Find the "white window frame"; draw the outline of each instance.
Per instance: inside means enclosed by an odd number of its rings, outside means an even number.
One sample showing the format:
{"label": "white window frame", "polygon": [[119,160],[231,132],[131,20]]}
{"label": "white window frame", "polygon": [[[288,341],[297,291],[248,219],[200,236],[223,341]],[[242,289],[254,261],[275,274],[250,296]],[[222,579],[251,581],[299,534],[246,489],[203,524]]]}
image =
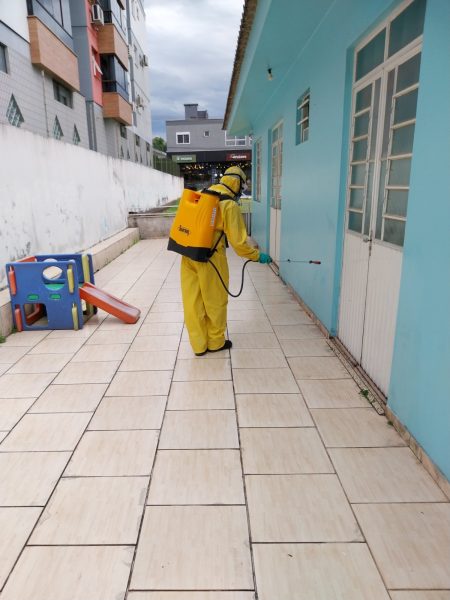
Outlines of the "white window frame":
{"label": "white window frame", "polygon": [[[307,116],[298,120],[296,124],[297,128],[296,135],[296,141],[297,145],[308,141],[309,137],[309,131],[310,109],[310,90],[307,90],[299,99],[297,103],[297,115],[301,115],[304,108],[308,105],[308,112]],[[308,136],[305,138],[305,132],[308,132]]]}
{"label": "white window frame", "polygon": [[205,130],[203,134],[205,138],[206,137],[210,137],[210,132],[209,130]]}
{"label": "white window frame", "polygon": [[242,137],[234,136],[229,137],[225,131],[225,146],[232,147],[240,147],[248,145],[247,137],[246,136]]}
{"label": "white window frame", "polygon": [[[190,132],[176,132],[176,144],[179,145],[190,145]],[[188,136],[188,141],[186,142],[183,141],[181,142],[178,141],[178,136]]]}
{"label": "white window frame", "polygon": [[254,192],[253,197],[256,202],[261,202],[261,187],[262,183],[261,170],[262,146],[262,141],[260,137],[254,144],[254,160],[255,170],[254,177],[255,185],[253,186]]}

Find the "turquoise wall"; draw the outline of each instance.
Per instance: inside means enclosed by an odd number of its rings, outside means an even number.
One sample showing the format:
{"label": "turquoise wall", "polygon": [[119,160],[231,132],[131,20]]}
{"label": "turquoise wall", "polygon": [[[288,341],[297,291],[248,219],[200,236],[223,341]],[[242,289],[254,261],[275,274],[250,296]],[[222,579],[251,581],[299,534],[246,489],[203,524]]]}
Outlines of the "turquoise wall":
{"label": "turquoise wall", "polygon": [[[265,104],[264,110],[252,124],[254,137],[262,139],[263,173],[267,174],[262,202],[255,205],[252,226],[253,236],[267,252],[269,247],[269,213],[266,200],[269,195],[270,165],[269,129],[282,118],[284,122],[284,155],[283,159],[281,259],[317,259],[323,261],[321,266],[281,263],[280,273],[284,280],[291,285],[311,308],[331,333],[336,334],[342,249],[349,120],[351,96],[351,69],[354,45],[393,7],[390,0],[373,0],[369,3],[342,0],[332,4],[322,17],[313,36],[309,38],[297,59],[283,75],[282,84]],[[310,137],[306,143],[295,145],[297,100],[309,88],[311,92],[310,119]],[[273,1],[266,20],[266,30],[280,29],[280,22],[287,17]],[[258,53],[270,57],[273,35],[251,41],[259,44]],[[274,66],[272,84],[277,85],[278,72]],[[296,16],[289,13],[289,18],[295,21]],[[352,18],[342,19],[344,13]],[[301,5],[292,10],[301,10]]]}
{"label": "turquoise wall", "polygon": [[[321,259],[322,267],[281,263],[281,275],[299,294],[331,332],[336,333],[339,300],[345,207],[345,197],[353,51],[356,44],[399,3],[386,0],[357,1],[339,0],[328,8],[309,39],[297,38],[299,52],[296,59],[286,54],[285,61],[290,67],[281,69],[282,61],[279,55],[274,58],[272,92],[268,87],[262,98],[262,83],[257,84],[249,77],[242,98],[237,98],[231,123],[248,124],[255,140],[262,139],[263,200],[254,206],[252,234],[266,252],[269,247],[269,179],[270,129],[282,118],[284,122],[284,151],[282,191],[282,230],[281,259]],[[450,37],[447,30],[450,19],[450,0],[428,0],[425,25],[417,118],[397,327],[389,399],[389,405],[446,476],[450,478],[450,140]],[[290,4],[289,14],[279,8],[286,2],[264,4],[264,27],[250,40],[253,68],[264,69],[259,56],[270,62],[275,31],[279,32],[288,14],[290,22],[299,19],[304,3]],[[296,101],[308,88],[311,92],[310,139],[306,143],[295,146]],[[277,81],[277,60],[280,65],[281,81]],[[253,102],[252,118],[248,116]]]}
{"label": "turquoise wall", "polygon": [[389,400],[389,405],[443,472],[450,478],[450,37],[449,33],[450,15],[450,2],[446,0],[428,0],[425,26],[412,169],[400,296]]}

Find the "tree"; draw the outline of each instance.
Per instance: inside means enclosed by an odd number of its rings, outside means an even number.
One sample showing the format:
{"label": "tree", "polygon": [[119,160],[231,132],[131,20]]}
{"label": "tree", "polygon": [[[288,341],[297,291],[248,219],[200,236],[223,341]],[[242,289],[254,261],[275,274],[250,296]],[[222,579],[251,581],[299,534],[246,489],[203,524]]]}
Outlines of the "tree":
{"label": "tree", "polygon": [[153,140],[153,147],[158,150],[165,152],[167,148],[167,144],[165,140],[163,138],[159,137],[154,137]]}

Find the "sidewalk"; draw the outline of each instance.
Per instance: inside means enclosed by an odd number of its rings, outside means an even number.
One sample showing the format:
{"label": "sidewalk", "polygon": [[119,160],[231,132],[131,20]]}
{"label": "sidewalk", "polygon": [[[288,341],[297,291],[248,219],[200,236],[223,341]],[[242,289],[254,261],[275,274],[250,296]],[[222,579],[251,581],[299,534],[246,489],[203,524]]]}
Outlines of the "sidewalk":
{"label": "sidewalk", "polygon": [[[450,600],[450,503],[385,418],[379,416],[359,394],[357,387],[320,332],[268,266],[250,265],[242,297],[230,300],[228,318],[233,350],[197,358],[193,356],[183,324],[178,257],[166,251],[166,240],[146,240],[134,246],[96,275],[96,284],[142,308],[142,319],[135,325],[125,325],[100,311],[81,331],[27,332],[11,335],[0,349],[0,494],[0,600],[254,600],[256,587],[259,600]],[[231,290],[237,290],[242,262],[230,252]]]}

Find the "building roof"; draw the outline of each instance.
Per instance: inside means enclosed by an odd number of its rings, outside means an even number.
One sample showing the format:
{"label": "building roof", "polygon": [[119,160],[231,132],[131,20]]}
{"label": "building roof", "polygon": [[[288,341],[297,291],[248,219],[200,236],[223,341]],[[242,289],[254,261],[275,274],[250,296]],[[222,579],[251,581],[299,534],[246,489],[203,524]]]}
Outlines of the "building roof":
{"label": "building roof", "polygon": [[236,88],[239,80],[241,68],[252,26],[257,6],[257,0],[245,0],[245,3],[242,16],[234,63],[227,102],[224,119],[223,129],[227,129],[228,121],[233,104]]}

